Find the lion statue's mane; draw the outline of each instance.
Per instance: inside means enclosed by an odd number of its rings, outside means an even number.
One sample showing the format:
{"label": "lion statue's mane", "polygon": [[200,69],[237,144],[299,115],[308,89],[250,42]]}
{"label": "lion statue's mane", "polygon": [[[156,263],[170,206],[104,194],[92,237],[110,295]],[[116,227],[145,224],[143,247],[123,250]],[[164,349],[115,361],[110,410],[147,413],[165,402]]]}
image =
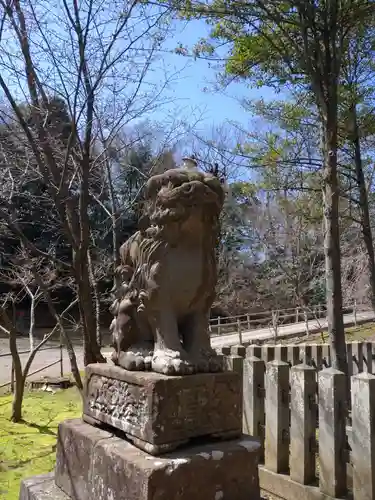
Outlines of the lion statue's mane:
{"label": "lion statue's mane", "polygon": [[[214,299],[217,276],[216,263],[216,248],[219,232],[219,216],[224,202],[224,192],[221,183],[215,176],[201,172],[196,169],[177,168],[151,177],[146,185],[144,211],[140,221],[140,229],[123,244],[120,249],[121,264],[117,271],[122,282],[111,310],[116,317],[112,323],[115,352],[113,358],[114,362],[128,369],[150,369],[157,348],[155,334],[161,328],[156,318],[161,295],[167,293],[166,287],[173,288],[172,282],[166,280],[167,261],[183,248],[199,246],[203,260],[200,268],[203,274],[196,280],[197,286],[193,296],[185,296],[188,303],[184,304],[187,313],[193,314],[196,306],[200,313],[208,314]],[[181,361],[181,356],[173,357],[174,362],[161,364],[162,368],[158,369],[158,363],[151,368],[164,373],[181,372],[180,367],[184,366],[186,372],[197,371],[189,360]],[[126,353],[125,362],[121,363],[121,353]]]}

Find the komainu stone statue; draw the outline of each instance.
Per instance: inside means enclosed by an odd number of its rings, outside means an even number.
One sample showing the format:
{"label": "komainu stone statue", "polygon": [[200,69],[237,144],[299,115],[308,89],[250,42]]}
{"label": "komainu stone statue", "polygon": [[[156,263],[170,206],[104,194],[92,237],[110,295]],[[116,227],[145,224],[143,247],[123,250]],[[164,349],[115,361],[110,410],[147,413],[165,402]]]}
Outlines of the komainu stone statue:
{"label": "komainu stone statue", "polygon": [[121,265],[119,269],[122,284],[117,291],[117,297],[111,308],[115,317],[111,325],[114,351],[112,357],[114,363],[128,370],[136,371],[149,370],[168,375],[177,375],[221,371],[221,359],[211,348],[208,328],[210,309],[214,300],[217,275],[215,250],[219,227],[219,216],[224,202],[224,191],[218,177],[197,170],[195,160],[185,159],[185,166],[151,177],[146,186],[145,212],[140,222],[141,229],[126,241],[120,249]]}

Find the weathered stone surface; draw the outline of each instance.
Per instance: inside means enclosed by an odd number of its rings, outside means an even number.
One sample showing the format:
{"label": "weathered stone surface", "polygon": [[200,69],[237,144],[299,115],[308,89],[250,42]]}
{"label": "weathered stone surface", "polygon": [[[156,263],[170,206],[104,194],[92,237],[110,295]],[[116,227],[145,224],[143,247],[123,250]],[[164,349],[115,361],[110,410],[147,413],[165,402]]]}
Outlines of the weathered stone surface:
{"label": "weathered stone surface", "polygon": [[337,499],[325,494],[317,486],[309,485],[304,485],[292,480],[287,474],[279,474],[266,469],[264,466],[259,466],[259,476],[261,489],[269,493],[276,498],[281,498],[285,500],[337,500]]}
{"label": "weathered stone surface", "polygon": [[37,476],[23,480],[21,484],[19,500],[71,500],[55,483],[53,473],[46,474]]}
{"label": "weathered stone surface", "polygon": [[312,344],[311,347],[311,355],[312,361],[311,365],[318,370],[321,370],[323,367],[323,353],[322,346],[318,344]]}
{"label": "weathered stone surface", "polygon": [[[243,436],[236,440],[193,446],[158,457],[151,456],[123,439],[109,435],[105,438],[100,430],[78,420],[60,423],[59,436],[70,436],[66,450],[58,449],[59,463],[56,469],[56,483],[75,500],[99,500],[103,499],[120,500],[259,500],[258,459],[260,444],[253,438]],[[77,442],[76,448],[80,447],[79,455],[87,457],[80,464],[78,473],[68,473],[78,467],[77,458],[70,447],[75,437]],[[66,437],[65,441],[59,438],[58,447],[65,447]],[[87,482],[86,487],[82,488],[83,477]]]}
{"label": "weathered stone surface", "polygon": [[346,474],[346,457],[343,451],[346,447],[346,434],[345,430],[346,422],[346,378],[345,374],[333,368],[323,369],[318,374],[319,398],[319,478],[320,490],[325,494],[335,498],[339,498],[345,495],[347,487]]}
{"label": "weathered stone surface", "polygon": [[151,372],[130,372],[114,366],[97,364],[86,367],[86,381],[84,407],[84,420],[86,415],[92,419],[111,426],[122,431],[140,447],[149,453],[156,454],[169,451],[192,438],[203,436],[216,435],[232,437],[241,435],[242,422],[241,379],[237,373],[227,372],[212,374],[200,374],[183,377],[171,377]]}
{"label": "weathered stone surface", "polygon": [[316,463],[315,459],[316,449],[316,418],[317,414],[316,401],[316,371],[313,367],[303,364],[295,366],[291,368],[291,406],[290,473],[291,479],[302,484],[311,484],[315,479],[315,471]]}
{"label": "weathered stone surface", "polygon": [[243,429],[245,433],[259,438],[262,445],[260,457],[261,462],[264,458],[264,427],[265,421],[264,398],[265,393],[264,386],[265,363],[257,357],[252,356],[245,359],[244,362],[243,385]]}
{"label": "weathered stone surface", "polygon": [[120,248],[120,265],[117,269],[119,285],[111,311],[115,316],[111,324],[114,351],[112,357],[113,362],[127,370],[136,371],[150,370],[168,375],[181,375],[194,373],[222,371],[222,360],[210,346],[209,327],[209,313],[215,297],[215,288],[217,280],[217,269],[215,244],[219,233],[219,218],[224,202],[225,192],[219,179],[211,173],[206,173],[198,169],[196,160],[186,158],[183,167],[171,169],[149,178],[144,191],[143,215],[140,224],[140,230],[133,234]]}
{"label": "weathered stone surface", "polygon": [[288,360],[288,349],[286,345],[277,345],[274,347],[275,351],[275,359],[281,361],[287,362]]}
{"label": "weathered stone surface", "polygon": [[351,393],[352,401],[352,423],[353,429],[351,443],[352,448],[353,470],[353,492],[355,500],[367,500],[375,497],[375,450],[374,443],[375,439],[374,432],[375,404],[375,376],[367,373],[362,373],[352,378],[352,389]]}
{"label": "weathered stone surface", "polygon": [[235,356],[239,356],[244,358],[246,355],[246,348],[244,345],[238,344],[240,345],[231,346],[230,353]]}
{"label": "weathered stone surface", "polygon": [[55,472],[57,485],[63,489],[70,497],[80,499],[90,499],[90,493],[89,486],[91,479],[90,475],[91,468],[90,464],[94,449],[98,442],[102,440],[107,440],[111,438],[113,434],[87,424],[79,419],[65,421],[59,425],[57,447]]}
{"label": "weathered stone surface", "polygon": [[301,363],[300,348],[298,345],[289,345],[288,347],[287,345],[288,355],[288,361],[291,366],[293,366],[297,365]]}
{"label": "weathered stone surface", "polygon": [[265,464],[268,469],[280,473],[284,473],[288,471],[289,467],[289,423],[290,419],[289,404],[289,364],[276,359],[266,364],[265,391],[266,395],[265,406],[265,412],[266,416],[265,423],[266,427],[265,436]]}
{"label": "weathered stone surface", "polygon": [[352,374],[355,375],[359,373],[363,372],[363,342],[362,342],[354,341],[356,342],[352,342],[352,346],[353,364],[352,362],[353,369]]}

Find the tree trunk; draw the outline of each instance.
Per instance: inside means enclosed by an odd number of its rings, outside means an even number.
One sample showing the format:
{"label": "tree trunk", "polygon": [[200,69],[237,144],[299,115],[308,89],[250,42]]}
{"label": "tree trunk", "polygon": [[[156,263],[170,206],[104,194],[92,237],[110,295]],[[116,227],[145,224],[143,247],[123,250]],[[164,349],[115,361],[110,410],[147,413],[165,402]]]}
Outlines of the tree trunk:
{"label": "tree trunk", "polygon": [[31,352],[34,348],[34,337],[35,317],[35,296],[31,295],[30,315],[29,336],[29,344],[30,350]]}
{"label": "tree trunk", "polygon": [[[96,335],[96,319],[95,310],[93,306],[92,296],[89,277],[86,275],[80,277],[78,284],[79,304],[80,317],[83,329],[84,351],[84,365],[87,366],[88,364],[106,362],[106,359],[102,356]],[[83,273],[88,274],[87,266]]]}
{"label": "tree trunk", "polygon": [[16,423],[22,421],[22,409],[24,393],[25,385],[25,379],[22,374],[22,370],[19,374],[15,369],[15,390],[13,399],[12,404],[11,421]]}
{"label": "tree trunk", "polygon": [[347,374],[347,364],[345,336],[343,318],[341,276],[341,259],[339,225],[339,190],[337,168],[337,107],[334,99],[327,104],[327,111],[323,128],[323,154],[324,158],[323,181],[324,223],[325,227],[324,244],[326,283],[327,314],[329,338],[331,346],[332,366],[337,369]]}
{"label": "tree trunk", "polygon": [[102,346],[101,326],[100,323],[100,301],[98,288],[97,283],[95,279],[93,264],[90,249],[88,255],[89,273],[91,285],[93,293],[93,297],[95,310],[96,328],[96,341],[100,349]]}
{"label": "tree trunk", "polygon": [[14,368],[15,380],[15,390],[13,398],[12,405],[11,420],[14,422],[20,422],[22,419],[22,407],[24,391],[25,382],[25,378],[23,377],[21,361],[18,353],[17,344],[17,331],[11,327],[9,334],[9,346],[12,358]]}
{"label": "tree trunk", "polygon": [[354,128],[353,133],[353,139],[355,166],[357,186],[359,191],[359,199],[361,223],[361,228],[367,253],[367,262],[371,292],[371,302],[373,311],[375,311],[375,258],[373,244],[373,240],[370,219],[367,191],[363,169],[361,154],[361,149],[358,126],[356,106],[353,106],[352,111],[352,116]]}
{"label": "tree trunk", "polygon": [[103,362],[107,361],[101,354],[99,345],[96,336],[96,318],[89,273],[89,266],[88,251],[84,255],[81,250],[73,251],[73,262],[76,284],[77,282],[77,294],[80,320],[82,331],[84,355],[84,366],[94,363]]}

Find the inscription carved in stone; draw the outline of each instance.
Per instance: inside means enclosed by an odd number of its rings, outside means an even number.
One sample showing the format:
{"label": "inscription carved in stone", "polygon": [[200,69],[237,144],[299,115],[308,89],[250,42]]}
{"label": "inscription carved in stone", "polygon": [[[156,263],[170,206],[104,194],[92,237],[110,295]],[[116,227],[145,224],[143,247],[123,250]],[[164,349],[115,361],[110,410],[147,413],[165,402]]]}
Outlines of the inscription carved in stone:
{"label": "inscription carved in stone", "polygon": [[126,382],[121,380],[113,379],[97,375],[93,375],[90,379],[88,387],[87,402],[87,406],[93,413],[98,412],[114,419],[117,419],[134,426],[141,427],[147,422],[147,416],[148,410],[147,397],[144,388]]}
{"label": "inscription carved in stone", "polygon": [[137,441],[137,445],[151,453],[156,453],[167,448],[173,449],[176,443],[185,442],[193,437],[223,434],[240,435],[242,422],[240,379],[236,373],[232,372],[192,375],[188,377],[170,377],[155,373],[130,372],[114,366],[96,364],[86,367],[87,379],[84,416],[109,425],[126,433],[129,438]]}

